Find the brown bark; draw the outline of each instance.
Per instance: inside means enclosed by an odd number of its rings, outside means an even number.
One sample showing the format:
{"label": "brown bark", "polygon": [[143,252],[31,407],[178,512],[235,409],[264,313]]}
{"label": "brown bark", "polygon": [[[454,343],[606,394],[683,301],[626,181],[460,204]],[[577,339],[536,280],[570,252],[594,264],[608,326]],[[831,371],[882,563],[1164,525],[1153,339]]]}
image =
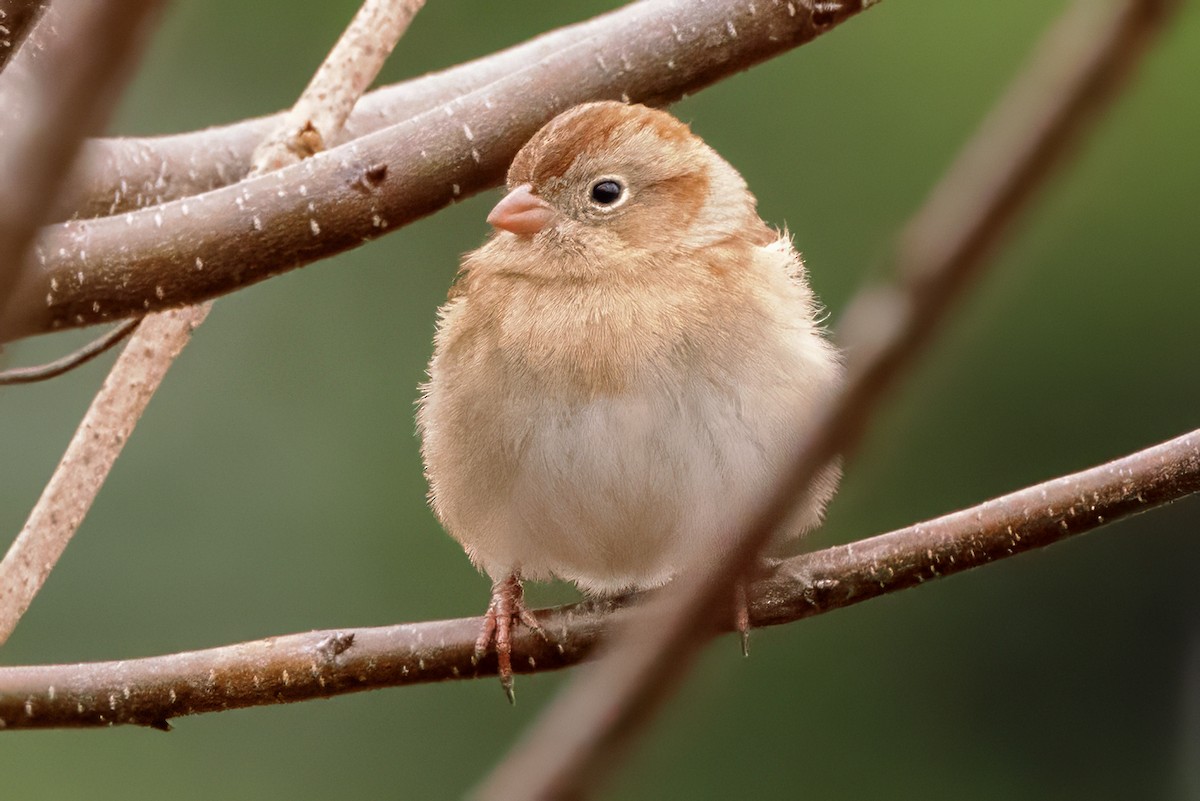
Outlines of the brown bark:
{"label": "brown bark", "polygon": [[623,97],[660,106],[817,37],[869,5],[861,0],[839,4],[837,12],[815,12],[803,4],[758,4],[752,13],[747,3],[719,0],[702,4],[656,0],[636,4],[604,17],[596,35],[559,50],[431,110],[290,167],[201,195],[114,217],[66,222],[45,228],[37,238],[35,256],[24,264],[7,314],[0,319],[0,342],[63,328],[83,326],[200,302],[359,245],[499,182],[514,153],[540,125],[561,110],[582,101]]}
{"label": "brown bark", "polygon": [[[0,729],[85,727],[131,724],[165,728],[171,718],[253,706],[296,702],[379,688],[495,675],[494,654],[476,666],[472,658],[480,617],[380,627],[307,632],[193,652],[113,662],[0,668]],[[778,562],[752,586],[750,612],[753,626],[780,625],[838,609],[1040,548],[1157,507],[1200,490],[1200,430],[1094,468],[1045,482],[961,511],[886,534]],[[536,612],[550,642],[522,629],[516,634],[514,668],[521,674],[559,669],[586,659],[602,634],[638,611],[585,603]]]}
{"label": "brown bark", "polygon": [[[173,363],[211,309],[211,302],[148,315],[136,326],[129,343],[87,411],[67,451],[22,530],[0,564],[0,644],[6,641],[38,592],[86,514],[150,400]],[[413,0],[367,0],[299,98],[292,121],[301,120],[310,127],[314,115],[319,119],[325,138],[338,137],[355,99],[373,80],[421,4]],[[286,152],[296,133],[292,125],[283,124],[266,141],[254,174],[263,173],[278,155],[277,147]]]}
{"label": "brown bark", "polygon": [[0,108],[5,116],[0,129],[0,312],[12,307],[7,303],[22,274],[18,267],[25,259],[38,228],[47,218],[52,204],[84,137],[98,131],[104,124],[139,51],[139,44],[163,0],[141,0],[119,3],[114,0],[81,0],[49,8],[39,15],[25,45],[18,50],[0,74]]}

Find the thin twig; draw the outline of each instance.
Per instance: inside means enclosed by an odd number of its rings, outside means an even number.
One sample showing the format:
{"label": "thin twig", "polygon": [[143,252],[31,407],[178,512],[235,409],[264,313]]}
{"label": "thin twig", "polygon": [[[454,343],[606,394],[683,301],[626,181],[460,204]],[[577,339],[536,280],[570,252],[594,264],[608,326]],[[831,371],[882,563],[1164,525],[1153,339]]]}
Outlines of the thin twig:
{"label": "thin twig", "polygon": [[851,453],[865,431],[872,412],[928,342],[956,298],[983,268],[986,256],[1048,178],[1051,165],[1068,153],[1085,127],[1130,72],[1173,3],[1133,1],[1099,4],[1092,0],[1078,0],[1040,46],[1029,68],[1022,74],[945,177],[902,238],[898,258],[901,286],[865,296],[871,314],[856,313],[847,322],[851,369],[848,382],[800,445],[791,467],[737,536],[712,545],[714,550],[623,626],[600,660],[579,673],[482,785],[475,798],[581,799],[593,794],[606,772],[685,675],[728,603],[736,579],[745,573],[817,473],[840,452]]}
{"label": "thin twig", "polygon": [[[479,617],[384,627],[307,632],[193,652],[113,662],[0,668],[0,729],[65,728],[135,724],[165,728],[171,718],[253,706],[298,702],[379,688],[495,675],[495,656],[477,665],[472,662]],[[967,509],[879,536],[782,561],[752,586],[750,613],[754,626],[778,625],[821,614],[1050,545],[1200,491],[1200,430],[1097,467],[1042,483]],[[638,611],[588,603],[538,611],[549,640],[521,631],[515,646],[524,657],[513,666],[525,674],[560,669],[585,660],[603,633]]]}
{"label": "thin twig", "polygon": [[319,68],[297,102],[276,129],[254,152],[252,174],[262,174],[300,161],[328,148],[341,132],[356,102],[374,80],[380,68],[425,1],[365,0],[349,26]]}
{"label": "thin twig", "polygon": [[141,321],[136,319],[124,321],[102,336],[88,343],[70,354],[48,363],[31,367],[14,368],[0,372],[0,386],[32,383],[52,379],[91,361],[116,345],[132,333]]}
{"label": "thin twig", "polygon": [[0,106],[5,117],[0,129],[0,313],[5,309],[9,294],[20,273],[19,267],[49,209],[84,137],[102,128],[140,48],[139,44],[163,0],[88,0],[71,4],[69,12],[56,5],[40,14],[28,41],[18,50],[0,76]]}
{"label": "thin twig", "polygon": [[[0,564],[0,645],[7,640],[83,519],[138,420],[163,377],[211,308],[211,302],[172,311],[152,314],[143,319],[88,410],[68,450],[18,538]],[[342,37],[365,37],[367,41],[351,44],[348,49],[362,60],[352,63],[344,59],[348,48],[339,43],[331,54],[339,60],[329,69],[321,68],[298,101],[311,113],[326,97],[338,107],[324,117],[328,137],[336,136],[350,110],[336,84],[348,82],[363,88],[373,79],[396,43],[378,37],[402,35],[411,17],[406,0],[389,0],[391,14],[406,24],[370,27],[352,26]],[[284,142],[291,132],[281,129],[277,137]],[[366,0],[373,7],[377,0]]]}
{"label": "thin twig", "polygon": [[8,315],[0,318],[0,342],[61,328],[88,325],[199,302],[359,245],[469,195],[498,184],[517,149],[548,119],[566,107],[588,100],[623,97],[660,106],[830,31],[869,3],[865,0],[840,3],[838,12],[816,12],[802,4],[776,4],[715,0],[701,4],[682,0],[652,0],[609,16],[602,32],[445,105],[282,170],[209,193],[112,218],[72,221],[42,229],[35,257],[27,260]]}

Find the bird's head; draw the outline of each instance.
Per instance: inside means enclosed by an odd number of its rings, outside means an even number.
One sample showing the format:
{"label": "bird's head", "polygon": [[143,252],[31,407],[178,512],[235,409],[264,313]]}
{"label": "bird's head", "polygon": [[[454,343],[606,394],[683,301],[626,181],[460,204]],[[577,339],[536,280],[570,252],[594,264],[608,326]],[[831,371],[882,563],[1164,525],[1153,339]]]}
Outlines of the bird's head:
{"label": "bird's head", "polygon": [[698,249],[723,240],[750,234],[759,238],[765,228],[754,211],[754,199],[739,174],[680,121],[665,112],[638,105],[607,101],[579,105],[553,118],[518,152],[507,175],[508,193],[492,210],[487,220],[500,231],[499,237],[513,235],[536,247],[560,250],[594,262],[650,256],[668,251]]}

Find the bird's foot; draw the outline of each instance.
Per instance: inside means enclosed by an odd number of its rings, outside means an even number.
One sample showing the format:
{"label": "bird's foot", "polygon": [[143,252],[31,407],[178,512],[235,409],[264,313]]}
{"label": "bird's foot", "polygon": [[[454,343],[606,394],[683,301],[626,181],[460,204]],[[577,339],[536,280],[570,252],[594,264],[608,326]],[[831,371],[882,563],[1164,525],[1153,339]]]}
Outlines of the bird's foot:
{"label": "bird's foot", "polygon": [[740,577],[735,583],[733,608],[735,619],[735,627],[739,634],[742,652],[744,657],[749,657],[749,647],[750,625],[747,590],[748,580]]}
{"label": "bird's foot", "polygon": [[497,654],[498,674],[501,684],[510,703],[515,703],[512,663],[512,633],[517,624],[523,624],[546,639],[546,634],[535,617],[525,605],[522,585],[519,575],[515,573],[493,583],[491,600],[484,619],[484,624],[475,646],[475,659],[477,663],[493,645]]}

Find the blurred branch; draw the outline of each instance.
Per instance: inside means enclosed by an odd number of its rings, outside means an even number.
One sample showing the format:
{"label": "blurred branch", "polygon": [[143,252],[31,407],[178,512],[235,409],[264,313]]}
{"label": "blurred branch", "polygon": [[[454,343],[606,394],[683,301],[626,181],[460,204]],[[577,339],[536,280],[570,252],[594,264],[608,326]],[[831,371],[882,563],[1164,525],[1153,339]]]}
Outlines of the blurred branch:
{"label": "blurred branch", "polygon": [[0,0],[0,72],[4,69],[9,59],[23,41],[33,24],[48,4],[48,0]]}
{"label": "blurred branch", "polygon": [[[245,707],[296,702],[379,688],[495,675],[495,654],[476,666],[471,660],[480,621],[479,617],[372,628],[306,632],[200,651],[114,662],[0,668],[0,729],[85,727],[133,724],[166,728],[170,718]],[[968,509],[865,540],[787,559],[773,566],[751,589],[751,621],[754,626],[783,624],[838,609],[1042,547],[1165,504],[1200,490],[1200,430],[1106,464],[1039,484]],[[558,670],[584,660],[607,628],[625,624],[640,610],[585,603],[537,612],[550,642],[521,629],[515,649],[526,658],[513,665],[520,673]]]}
{"label": "blurred branch", "polygon": [[[150,315],[143,319],[86,413],[68,449],[18,537],[0,564],[0,644],[6,641],[32,601],[85,516],[138,420],[170,367],[189,340],[192,332],[209,314],[211,302]],[[317,115],[323,128],[322,135],[331,140],[339,134],[356,96],[373,80],[420,5],[407,0],[368,0],[297,101],[298,113],[306,119]],[[264,145],[264,165],[275,147],[286,149],[296,131],[282,125]]]}
{"label": "blurred branch", "polygon": [[162,5],[161,0],[88,0],[51,7],[39,15],[26,43],[13,56],[0,76],[0,109],[4,109],[4,123],[0,128],[0,311],[5,310],[9,294],[21,272],[19,268],[39,226],[45,221],[52,203],[84,136],[102,128],[137,54],[154,12]]}
{"label": "blurred branch", "polygon": [[847,384],[800,441],[790,467],[737,534],[717,543],[620,629],[598,662],[576,676],[480,787],[476,798],[584,798],[593,794],[607,771],[687,673],[718,619],[726,614],[736,580],[752,569],[762,548],[792,512],[793,499],[803,497],[812,479],[839,453],[851,454],[867,429],[872,414],[931,340],[955,300],[979,274],[1002,235],[1045,183],[1054,164],[1069,153],[1086,126],[1122,84],[1176,3],[1141,0],[1099,3],[1077,0],[1041,43],[1034,56],[903,233],[896,256],[898,285],[869,290],[856,297],[842,325],[850,366]]}
{"label": "blurred branch", "polygon": [[662,105],[814,38],[870,5],[866,0],[829,4],[757,4],[720,0],[699,4],[677,0],[650,0],[608,15],[595,35],[525,66],[486,86],[402,122],[273,173],[201,195],[110,218],[71,221],[45,228],[37,241],[36,256],[25,263],[9,314],[0,321],[0,342],[66,327],[82,326],[202,301],[355,246],[499,182],[514,153],[545,121],[564,108],[586,100],[622,97]]}

